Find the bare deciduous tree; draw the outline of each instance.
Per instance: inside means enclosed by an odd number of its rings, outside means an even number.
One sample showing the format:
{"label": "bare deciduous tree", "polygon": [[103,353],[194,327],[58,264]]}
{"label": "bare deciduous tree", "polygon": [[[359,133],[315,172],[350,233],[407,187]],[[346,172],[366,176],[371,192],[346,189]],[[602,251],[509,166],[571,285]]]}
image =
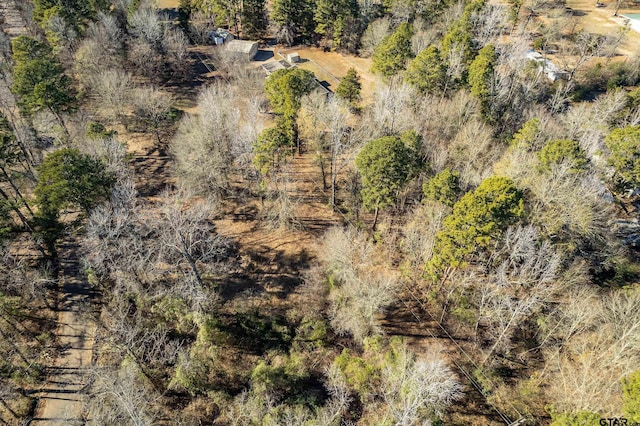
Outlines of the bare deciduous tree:
{"label": "bare deciduous tree", "polygon": [[364,234],[353,229],[342,230],[338,228],[333,228],[327,232],[324,239],[321,258],[334,284],[333,288],[329,295],[331,324],[337,332],[343,334],[351,334],[358,342],[368,335],[380,333],[380,329],[377,322],[377,316],[394,300],[394,296],[397,289],[397,278],[391,274],[386,274],[375,268],[372,256],[374,247]]}
{"label": "bare deciduous tree", "polygon": [[409,215],[407,223],[403,226],[403,238],[401,244],[406,259],[411,266],[410,270],[422,273],[422,269],[426,263],[432,256],[436,233],[441,229],[443,220],[450,214],[450,208],[441,203],[427,201],[416,207]]}
{"label": "bare deciduous tree", "polygon": [[546,379],[549,384],[548,393],[558,409],[567,411],[584,410],[595,412],[621,412],[621,379],[636,370],[640,357],[638,334],[640,326],[640,316],[637,306],[640,301],[640,293],[635,289],[616,289],[603,296],[591,291],[585,295],[583,291],[561,304],[557,315],[553,317],[551,325],[559,324],[554,329],[555,344],[544,351],[547,359]]}
{"label": "bare deciduous tree", "polygon": [[361,46],[360,52],[361,56],[367,57],[373,54],[374,50],[383,39],[391,33],[391,23],[389,18],[381,18],[370,23],[363,35],[361,39]]}
{"label": "bare deciduous tree", "polygon": [[153,425],[159,420],[157,411],[154,406],[159,401],[159,397],[149,390],[148,385],[133,362],[124,365],[118,370],[112,371],[96,369],[92,371],[93,384],[90,391],[90,401],[92,420],[99,424],[115,424],[139,426]]}
{"label": "bare deciduous tree", "polygon": [[152,46],[159,46],[161,43],[163,38],[164,32],[161,21],[155,6],[151,1],[144,0],[140,6],[132,13],[128,14],[128,24],[130,31],[136,38],[144,40]]}
{"label": "bare deciduous tree", "polygon": [[94,87],[95,93],[100,100],[98,104],[98,108],[102,115],[109,121],[114,121],[123,123],[132,102],[132,91],[134,87],[131,74],[122,70],[106,70],[98,74],[97,79],[97,83]]}
{"label": "bare deciduous tree", "polygon": [[170,115],[173,105],[173,101],[172,96],[168,93],[160,90],[153,86],[146,86],[148,87],[138,88],[133,95],[134,105],[134,112],[138,118],[142,121],[152,130],[156,137],[158,148],[162,149],[162,141],[161,136],[164,126],[170,121]]}
{"label": "bare deciduous tree", "polygon": [[462,387],[453,373],[439,353],[432,354],[428,359],[419,359],[403,345],[400,349],[394,363],[383,370],[382,387],[382,394],[387,406],[388,413],[385,420],[391,420],[394,424],[405,426],[419,424],[431,424],[424,421],[434,414],[442,415],[445,409],[462,396]]}
{"label": "bare deciduous tree", "polygon": [[213,204],[205,201],[195,202],[192,206],[185,203],[190,197],[185,193],[173,195],[163,194],[163,203],[160,208],[160,220],[158,226],[159,257],[167,263],[177,267],[186,262],[195,281],[199,287],[204,287],[201,265],[219,262],[228,257],[231,247],[229,240],[217,234],[214,227],[209,218],[216,211]]}

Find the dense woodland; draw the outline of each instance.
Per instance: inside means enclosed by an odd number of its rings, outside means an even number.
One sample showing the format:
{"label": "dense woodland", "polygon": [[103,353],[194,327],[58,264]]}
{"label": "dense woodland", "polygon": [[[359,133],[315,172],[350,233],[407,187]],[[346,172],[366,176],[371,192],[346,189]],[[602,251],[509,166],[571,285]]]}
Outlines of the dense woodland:
{"label": "dense woodland", "polygon": [[[600,418],[621,417],[640,423],[640,266],[638,262],[640,155],[640,56],[615,54],[629,30],[606,36],[584,30],[562,0],[473,0],[183,0],[173,17],[148,0],[15,0],[25,27],[24,35],[0,35],[0,424],[28,424],[44,403],[37,394],[50,380],[48,366],[64,349],[56,329],[65,280],[78,279],[91,295],[82,310],[84,322],[95,325],[91,367],[83,373],[85,406],[78,416],[95,425],[436,425],[451,424],[596,425]],[[297,66],[266,75],[259,66],[217,47],[202,53],[210,30],[220,27],[271,46],[309,45],[368,59],[376,80],[373,95],[364,96],[362,75],[351,68],[329,96],[318,90],[313,73]],[[534,48],[567,72],[554,82],[525,53]],[[256,242],[269,238],[294,241],[286,252]],[[147,152],[133,149],[142,140]]]}

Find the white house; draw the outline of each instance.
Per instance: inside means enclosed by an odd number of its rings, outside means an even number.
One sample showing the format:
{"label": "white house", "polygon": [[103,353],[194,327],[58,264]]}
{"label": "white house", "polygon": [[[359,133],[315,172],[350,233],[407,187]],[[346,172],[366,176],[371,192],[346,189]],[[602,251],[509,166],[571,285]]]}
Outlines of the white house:
{"label": "white house", "polygon": [[548,79],[553,82],[560,78],[566,77],[567,72],[561,69],[552,62],[544,57],[543,55],[536,51],[531,50],[526,53],[525,57],[537,63],[541,69],[541,71],[545,73]]}

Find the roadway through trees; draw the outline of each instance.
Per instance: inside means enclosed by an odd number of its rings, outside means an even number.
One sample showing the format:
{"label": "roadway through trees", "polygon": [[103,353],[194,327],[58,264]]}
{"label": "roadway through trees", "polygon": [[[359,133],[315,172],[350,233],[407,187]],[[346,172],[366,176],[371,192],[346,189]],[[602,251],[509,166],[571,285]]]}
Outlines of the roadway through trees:
{"label": "roadway through trees", "polygon": [[29,425],[48,425],[61,424],[70,425],[83,424],[87,421],[84,408],[86,398],[85,391],[89,382],[89,369],[91,365],[95,339],[96,325],[86,311],[95,300],[93,292],[81,268],[80,260],[82,256],[79,245],[74,236],[68,236],[59,249],[61,269],[59,287],[57,328],[55,343],[57,347],[58,356],[45,366],[46,379],[42,387],[34,394],[39,398],[34,417]]}

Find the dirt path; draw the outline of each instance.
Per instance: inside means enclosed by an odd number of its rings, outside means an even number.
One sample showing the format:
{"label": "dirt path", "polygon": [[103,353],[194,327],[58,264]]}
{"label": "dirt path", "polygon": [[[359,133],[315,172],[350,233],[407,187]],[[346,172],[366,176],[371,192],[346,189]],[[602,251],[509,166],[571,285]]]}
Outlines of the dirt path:
{"label": "dirt path", "polygon": [[26,35],[28,31],[27,30],[26,24],[18,7],[15,0],[0,0],[0,28],[10,37],[16,37],[20,35]]}
{"label": "dirt path", "polygon": [[84,390],[88,383],[87,370],[91,365],[96,324],[81,312],[91,301],[92,292],[80,268],[78,245],[72,236],[60,248],[62,274],[58,307],[58,327],[56,333],[59,356],[44,368],[47,378],[42,389],[35,394],[39,399],[35,415],[29,425],[52,425],[56,424],[75,425],[84,424],[84,407],[85,399]]}

